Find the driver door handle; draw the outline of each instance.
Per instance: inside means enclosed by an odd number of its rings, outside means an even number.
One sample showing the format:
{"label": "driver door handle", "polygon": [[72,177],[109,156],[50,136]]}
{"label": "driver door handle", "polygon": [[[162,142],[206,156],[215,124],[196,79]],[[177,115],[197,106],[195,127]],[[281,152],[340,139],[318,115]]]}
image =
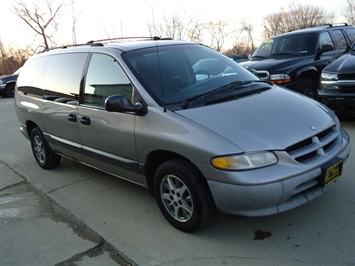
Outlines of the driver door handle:
{"label": "driver door handle", "polygon": [[80,122],[85,125],[90,125],[91,122],[89,117],[87,116],[83,116],[80,118]]}

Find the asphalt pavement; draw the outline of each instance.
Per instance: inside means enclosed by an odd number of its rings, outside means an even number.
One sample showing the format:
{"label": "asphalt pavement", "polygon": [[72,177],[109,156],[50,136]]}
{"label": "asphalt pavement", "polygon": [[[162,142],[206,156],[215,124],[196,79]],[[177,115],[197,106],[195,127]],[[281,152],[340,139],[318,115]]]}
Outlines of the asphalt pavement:
{"label": "asphalt pavement", "polygon": [[355,265],[355,120],[342,120],[342,124],[352,138],[352,153],[344,167],[342,176],[327,193],[305,205],[284,213],[267,217],[253,218],[230,217],[219,213],[211,225],[201,231],[191,234],[180,232],[167,223],[159,211],[154,200],[145,188],[130,183],[67,159],[62,160],[60,167],[50,171],[44,170],[37,166],[31,152],[29,141],[21,135],[13,105],[13,99],[0,99],[0,265],[176,265]]}

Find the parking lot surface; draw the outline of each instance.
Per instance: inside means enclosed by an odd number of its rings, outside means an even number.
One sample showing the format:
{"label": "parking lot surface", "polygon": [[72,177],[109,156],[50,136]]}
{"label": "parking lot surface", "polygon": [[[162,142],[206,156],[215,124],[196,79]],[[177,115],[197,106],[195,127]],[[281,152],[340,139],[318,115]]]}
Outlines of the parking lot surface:
{"label": "parking lot surface", "polygon": [[[352,154],[344,166],[342,176],[330,190],[310,203],[285,213],[266,217],[254,218],[231,217],[219,213],[211,225],[201,231],[191,234],[180,232],[167,223],[160,213],[154,199],[145,188],[130,183],[69,160],[63,159],[60,167],[50,171],[46,171],[37,166],[30,149],[30,143],[21,135],[13,105],[13,99],[0,99],[0,164],[1,188],[0,201],[4,203],[4,197],[16,192],[6,191],[16,184],[22,189],[17,193],[25,193],[28,204],[37,215],[28,211],[32,216],[27,219],[20,219],[10,222],[0,215],[1,220],[0,229],[0,265],[10,263],[20,265],[25,252],[35,252],[28,257],[27,264],[48,265],[70,262],[74,265],[136,265],[306,265],[355,265],[355,260],[355,121],[350,119],[340,121],[352,138]],[[101,239],[111,250],[101,252],[102,256],[90,258],[88,251],[96,247],[97,238]],[[85,234],[77,234],[75,226],[90,228]],[[10,228],[22,234],[22,239],[10,233]],[[111,256],[116,252],[122,260]],[[47,203],[40,206],[43,196]],[[30,246],[40,246],[40,249],[31,249]],[[43,233],[47,227],[51,233]],[[0,214],[5,212],[0,208]]]}

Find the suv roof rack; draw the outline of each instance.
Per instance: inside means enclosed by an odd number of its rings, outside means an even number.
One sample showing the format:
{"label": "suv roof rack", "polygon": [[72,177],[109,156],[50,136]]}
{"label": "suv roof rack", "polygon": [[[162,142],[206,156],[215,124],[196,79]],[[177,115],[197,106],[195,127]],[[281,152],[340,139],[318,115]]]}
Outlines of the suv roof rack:
{"label": "suv roof rack", "polygon": [[156,41],[161,40],[172,40],[172,38],[162,38],[158,36],[155,36],[151,37],[123,37],[111,38],[96,40],[91,40],[85,43],[79,44],[77,44],[65,45],[51,48],[42,50],[41,52],[52,51],[50,50],[61,49],[65,49],[71,47],[75,47],[88,45],[93,46],[103,46],[105,42],[106,43],[117,41],[121,41],[130,40],[134,41],[141,40],[141,41],[148,40],[152,40]]}
{"label": "suv roof rack", "polygon": [[324,24],[324,26],[334,27],[335,26],[350,26],[346,23],[330,23],[328,24]]}

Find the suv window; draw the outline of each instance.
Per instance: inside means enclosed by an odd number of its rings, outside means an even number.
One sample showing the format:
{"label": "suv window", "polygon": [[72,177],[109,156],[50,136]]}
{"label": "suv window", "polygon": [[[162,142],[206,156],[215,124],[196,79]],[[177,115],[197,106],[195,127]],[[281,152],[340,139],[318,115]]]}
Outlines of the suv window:
{"label": "suv window", "polygon": [[333,47],[334,50],[334,45],[331,38],[329,33],[327,32],[323,32],[320,34],[319,43],[321,49],[324,45],[329,45]]}
{"label": "suv window", "polygon": [[347,27],[346,32],[350,40],[351,44],[354,44],[355,42],[355,29],[353,28],[348,28]]}
{"label": "suv window", "polygon": [[130,81],[116,60],[110,56],[102,54],[93,54],[91,58],[87,74],[85,85],[85,93],[84,102],[101,106],[104,106],[104,102],[107,97],[111,95],[118,94],[123,94],[127,96],[130,101],[132,100],[132,92],[133,88]]}
{"label": "suv window", "polygon": [[331,31],[332,36],[334,41],[335,49],[346,49],[348,45],[347,46],[347,42],[343,33],[340,29]]}

